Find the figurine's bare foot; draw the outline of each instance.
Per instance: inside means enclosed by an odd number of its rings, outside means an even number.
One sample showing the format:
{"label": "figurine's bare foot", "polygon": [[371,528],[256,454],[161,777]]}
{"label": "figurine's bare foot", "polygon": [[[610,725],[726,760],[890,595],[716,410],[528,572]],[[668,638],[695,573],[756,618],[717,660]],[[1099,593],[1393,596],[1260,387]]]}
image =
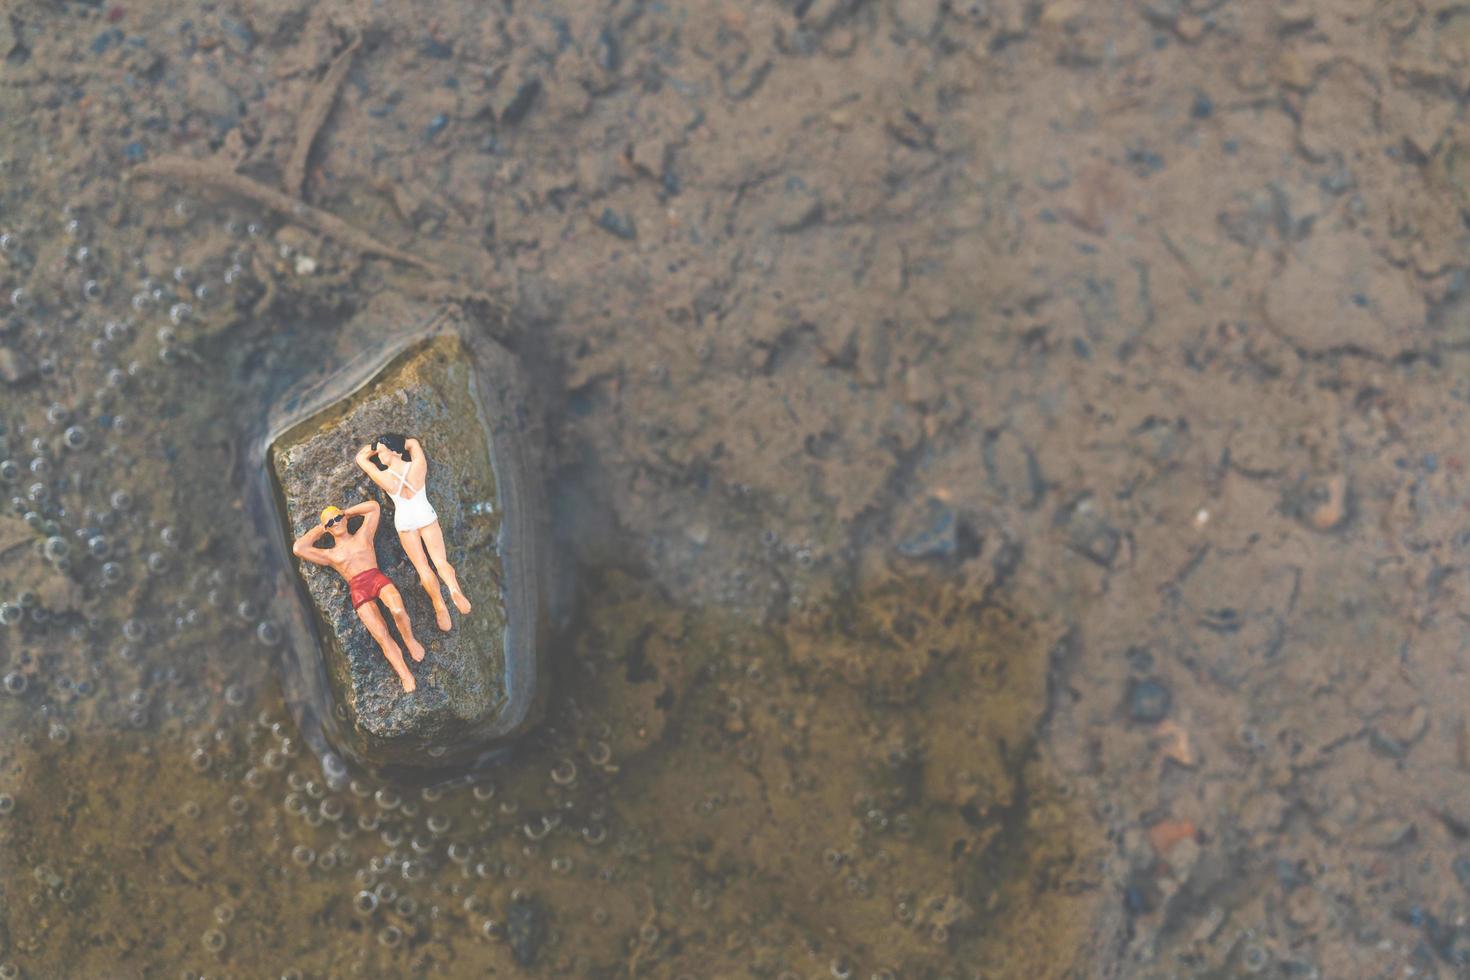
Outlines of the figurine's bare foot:
{"label": "figurine's bare foot", "polygon": [[434,610],[436,622],[439,629],[444,632],[449,632],[452,628],[452,622],[447,606],[441,601],[434,604]]}
{"label": "figurine's bare foot", "polygon": [[463,593],[456,589],[451,588],[449,591],[452,600],[460,613],[466,615],[471,612],[472,606]]}
{"label": "figurine's bare foot", "polygon": [[413,693],[416,689],[416,682],[412,674],[405,671],[400,677],[404,693]]}
{"label": "figurine's bare foot", "polygon": [[414,662],[422,662],[425,656],[425,649],[421,644],[410,636],[406,642],[409,653]]}

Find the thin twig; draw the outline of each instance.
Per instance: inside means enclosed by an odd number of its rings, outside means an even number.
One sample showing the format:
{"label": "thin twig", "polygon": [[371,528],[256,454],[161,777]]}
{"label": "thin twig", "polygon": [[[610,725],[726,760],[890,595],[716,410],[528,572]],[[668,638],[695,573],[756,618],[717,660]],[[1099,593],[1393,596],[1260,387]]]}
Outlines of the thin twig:
{"label": "thin twig", "polygon": [[310,153],[317,137],[331,113],[361,41],[360,33],[333,61],[298,119],[295,144],[286,166],[282,185],[284,192],[294,197],[301,195]]}
{"label": "thin twig", "polygon": [[422,258],[381,242],[368,233],[327,212],[306,204],[280,191],[237,173],[217,163],[180,156],[165,156],[139,164],[130,172],[130,176],[179,181],[244,198],[277,212],[298,223],[335,239],[344,245],[360,252],[377,255],[439,275],[444,275],[436,265]]}

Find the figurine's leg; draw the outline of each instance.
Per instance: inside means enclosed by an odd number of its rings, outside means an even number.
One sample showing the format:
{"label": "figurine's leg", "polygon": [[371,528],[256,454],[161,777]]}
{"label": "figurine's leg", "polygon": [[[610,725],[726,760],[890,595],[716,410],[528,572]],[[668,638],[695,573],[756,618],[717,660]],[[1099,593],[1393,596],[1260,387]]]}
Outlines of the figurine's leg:
{"label": "figurine's leg", "polygon": [[429,562],[418,530],[399,532],[400,541],[418,575],[421,584],[428,595],[434,610],[437,626],[442,631],[449,631],[452,627],[450,615],[441,593],[439,580]]}
{"label": "figurine's leg", "polygon": [[452,600],[461,614],[468,614],[473,608],[461,590],[455,570],[448,560],[441,527],[437,520],[420,530],[424,545],[435,566],[447,585]]}
{"label": "figurine's leg", "polygon": [[401,595],[395,585],[385,585],[379,593],[379,598],[387,607],[392,615],[400,635],[414,662],[420,662],[424,659],[425,651],[423,647],[414,637],[412,633],[411,622]]}
{"label": "figurine's leg", "polygon": [[399,678],[405,692],[413,692],[416,687],[415,679],[406,667],[401,650],[390,634],[385,621],[374,602],[366,602],[356,610],[360,619],[378,644],[383,654],[393,668]]}

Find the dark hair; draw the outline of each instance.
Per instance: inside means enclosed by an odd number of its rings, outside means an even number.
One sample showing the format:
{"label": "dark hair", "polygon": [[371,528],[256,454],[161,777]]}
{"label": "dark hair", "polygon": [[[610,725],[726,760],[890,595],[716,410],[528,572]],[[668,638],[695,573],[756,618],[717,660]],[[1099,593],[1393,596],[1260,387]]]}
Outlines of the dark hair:
{"label": "dark hair", "polygon": [[[375,438],[374,449],[380,444],[399,454],[407,461],[411,461],[411,456],[406,447],[406,437],[398,433],[384,433]],[[380,469],[386,469],[388,464],[380,457],[375,458]]]}

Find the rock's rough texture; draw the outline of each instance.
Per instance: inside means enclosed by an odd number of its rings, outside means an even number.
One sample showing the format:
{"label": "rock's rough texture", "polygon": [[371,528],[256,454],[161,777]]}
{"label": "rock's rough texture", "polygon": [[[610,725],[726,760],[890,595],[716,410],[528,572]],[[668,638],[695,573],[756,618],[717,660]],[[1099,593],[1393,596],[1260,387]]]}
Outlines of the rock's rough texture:
{"label": "rock's rough texture", "polygon": [[[523,455],[516,451],[517,426],[499,395],[514,360],[494,343],[478,341],[474,356],[452,331],[415,345],[390,362],[366,386],[286,431],[270,445],[269,462],[288,539],[315,524],[321,509],[331,503],[345,508],[370,497],[382,504],[383,516],[375,541],[379,566],[400,589],[426,656],[421,664],[408,663],[418,682],[417,691],[404,695],[392,670],[350,605],[347,583],[332,569],[300,563],[302,580],[312,605],[342,749],[368,766],[438,767],[476,755],[495,739],[516,733],[533,720],[545,594],[534,562],[524,561],[543,546],[530,512],[537,501],[526,498]],[[392,525],[393,503],[354,464],[355,451],[386,431],[418,437],[430,459],[427,492],[439,518],[451,561],[474,608],[468,617],[453,612],[454,628],[448,634],[437,630],[429,601]]]}

